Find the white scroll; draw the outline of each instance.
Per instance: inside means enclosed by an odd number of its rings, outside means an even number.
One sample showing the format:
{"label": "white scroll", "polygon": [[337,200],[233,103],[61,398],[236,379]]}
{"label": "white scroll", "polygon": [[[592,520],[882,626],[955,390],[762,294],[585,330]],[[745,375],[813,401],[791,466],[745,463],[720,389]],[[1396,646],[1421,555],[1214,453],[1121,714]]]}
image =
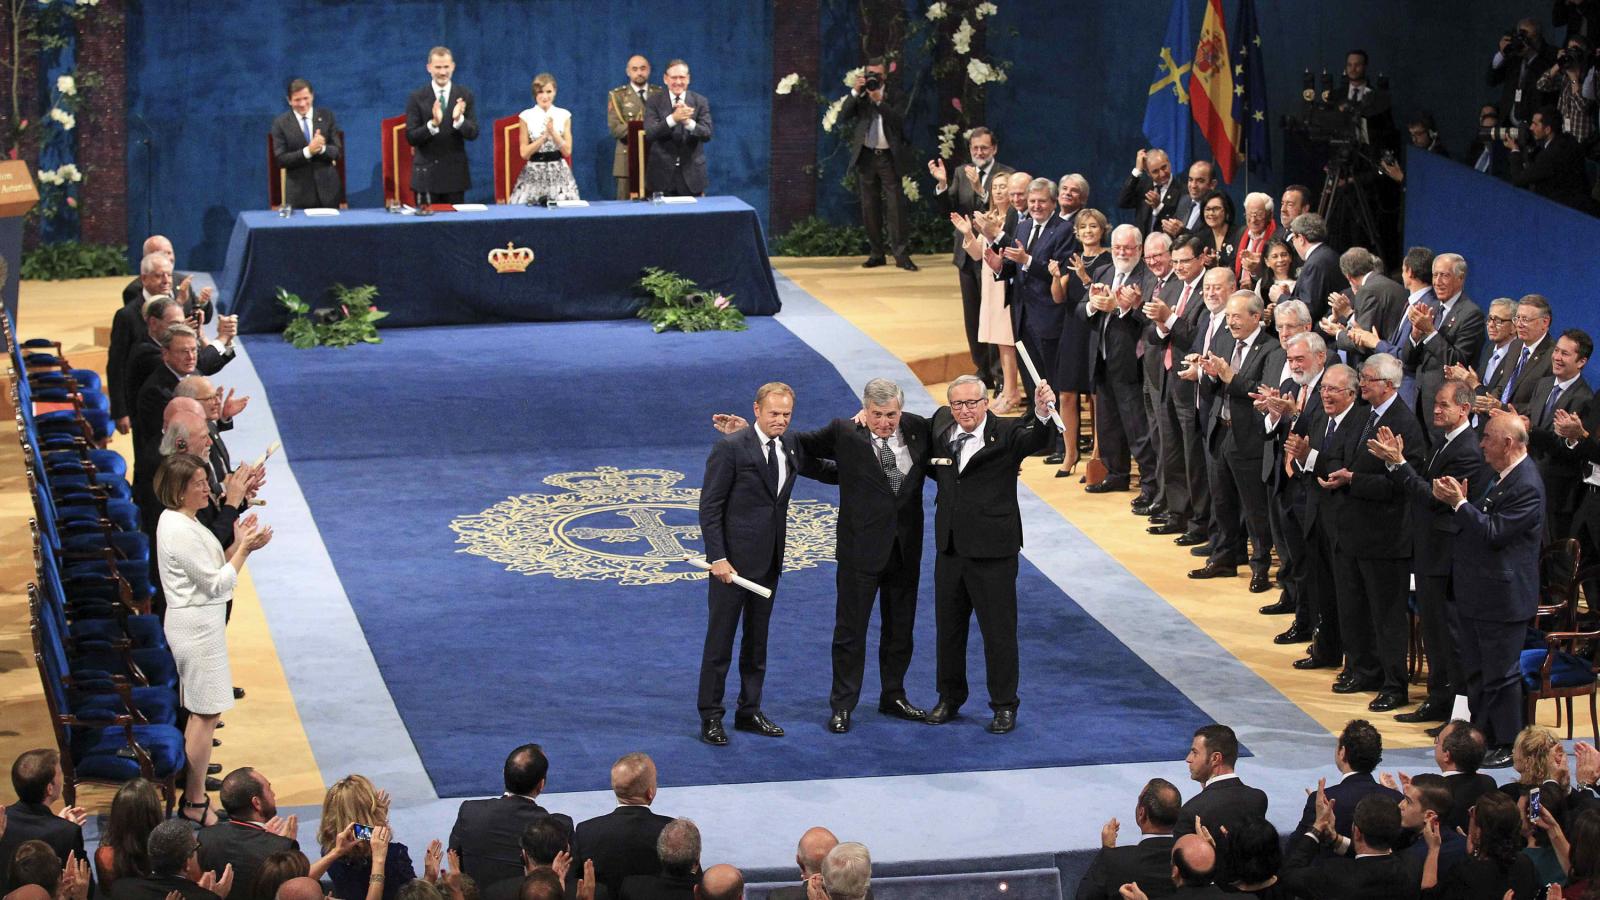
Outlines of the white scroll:
{"label": "white scroll", "polygon": [[[1023,344],[1020,340],[1015,345],[1018,356],[1030,375],[1035,385],[1041,384],[1043,380]],[[1054,402],[1049,405],[1050,419],[1060,431],[1065,431],[1065,425],[1056,410]],[[1032,398],[1028,398],[1030,402]]]}
{"label": "white scroll", "polygon": [[[772,591],[765,587],[736,574],[732,577],[734,584],[765,599],[771,599]],[[712,565],[702,557],[695,557],[691,556],[685,558],[685,562],[697,568],[710,572]]]}

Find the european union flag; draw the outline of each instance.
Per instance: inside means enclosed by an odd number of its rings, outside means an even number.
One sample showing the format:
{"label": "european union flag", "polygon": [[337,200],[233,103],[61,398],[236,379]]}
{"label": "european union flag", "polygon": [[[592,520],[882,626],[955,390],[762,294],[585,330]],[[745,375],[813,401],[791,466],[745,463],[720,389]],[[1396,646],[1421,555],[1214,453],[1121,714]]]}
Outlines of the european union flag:
{"label": "european union flag", "polygon": [[1264,58],[1254,0],[1240,0],[1233,36],[1233,46],[1230,54],[1235,68],[1234,75],[1235,93],[1234,116],[1240,127],[1241,147],[1249,171],[1270,181],[1271,154]]}
{"label": "european union flag", "polygon": [[1190,26],[1189,0],[1173,0],[1169,21],[1150,88],[1142,130],[1153,147],[1166,150],[1176,177],[1181,178],[1189,163],[1191,111],[1189,105],[1188,83],[1191,70],[1194,41]]}

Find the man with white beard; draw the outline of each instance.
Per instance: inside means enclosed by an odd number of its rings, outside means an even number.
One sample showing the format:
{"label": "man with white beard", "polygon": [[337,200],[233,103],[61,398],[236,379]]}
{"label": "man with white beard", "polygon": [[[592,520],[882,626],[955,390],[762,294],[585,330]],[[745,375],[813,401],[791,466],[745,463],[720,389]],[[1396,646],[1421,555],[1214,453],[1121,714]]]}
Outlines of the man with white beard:
{"label": "man with white beard", "polygon": [[1278,576],[1285,589],[1278,602],[1260,609],[1263,614],[1294,613],[1295,619],[1288,629],[1274,637],[1274,642],[1283,645],[1310,641],[1315,627],[1315,608],[1310,591],[1304,583],[1307,577],[1305,537],[1302,524],[1305,507],[1305,486],[1297,479],[1289,478],[1283,468],[1284,443],[1300,417],[1316,414],[1321,409],[1320,381],[1328,357],[1325,339],[1309,329],[1309,313],[1299,301],[1291,301],[1279,310],[1280,316],[1291,307],[1305,320],[1307,326],[1285,340],[1286,371],[1278,389],[1262,389],[1259,405],[1266,417],[1266,428],[1272,445],[1264,456],[1264,464],[1271,467],[1264,474],[1270,495],[1269,518],[1274,542],[1282,559]]}
{"label": "man with white beard", "polygon": [[1090,494],[1130,490],[1132,459],[1138,460],[1142,498],[1153,498],[1156,488],[1156,455],[1144,414],[1138,344],[1145,327],[1149,324],[1141,309],[1143,300],[1141,287],[1149,273],[1142,260],[1141,234],[1135,226],[1124,224],[1113,230],[1111,238],[1112,266],[1101,273],[1075,312],[1089,323],[1092,382],[1096,397],[1095,424],[1101,459],[1108,469],[1105,480],[1086,489]]}

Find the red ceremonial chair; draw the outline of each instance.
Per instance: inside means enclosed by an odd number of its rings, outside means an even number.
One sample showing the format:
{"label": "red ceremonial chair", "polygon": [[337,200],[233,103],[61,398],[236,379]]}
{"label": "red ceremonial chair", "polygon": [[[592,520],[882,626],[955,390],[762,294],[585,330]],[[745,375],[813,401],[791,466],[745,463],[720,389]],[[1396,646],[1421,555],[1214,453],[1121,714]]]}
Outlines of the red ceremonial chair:
{"label": "red ceremonial chair", "polygon": [[520,143],[525,128],[519,115],[512,115],[495,120],[493,136],[494,184],[495,203],[506,204],[526,162],[520,155]]}
{"label": "red ceremonial chair", "polygon": [[406,139],[406,117],[402,115],[383,119],[380,125],[380,146],[382,154],[382,176],[385,201],[393,201],[411,206],[416,202],[410,184],[413,149]]}
{"label": "red ceremonial chair", "polygon": [[[267,138],[267,153],[269,180],[269,209],[279,209],[286,194],[286,171],[278,164],[273,147],[272,136],[269,131]],[[346,168],[344,159],[335,159],[333,163],[339,174],[340,184],[340,208],[348,208]],[[345,146],[344,132],[341,128],[337,133],[338,141],[341,147]]]}

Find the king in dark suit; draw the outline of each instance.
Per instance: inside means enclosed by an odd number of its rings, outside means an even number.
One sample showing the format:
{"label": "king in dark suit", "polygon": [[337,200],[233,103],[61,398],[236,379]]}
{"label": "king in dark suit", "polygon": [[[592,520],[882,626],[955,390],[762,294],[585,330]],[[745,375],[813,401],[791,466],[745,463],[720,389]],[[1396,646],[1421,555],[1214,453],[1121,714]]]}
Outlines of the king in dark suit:
{"label": "king in dark suit", "polygon": [[406,110],[406,139],[414,149],[411,180],[413,191],[435,203],[460,203],[471,181],[465,141],[475,140],[479,132],[472,91],[451,81],[455,65],[451,51],[439,45],[430,51],[427,68],[431,76],[430,84],[413,92],[408,98]]}
{"label": "king in dark suit", "polygon": [[713,123],[708,101],[704,96],[688,90],[690,79],[688,64],[682,60],[672,60],[667,66],[664,77],[667,91],[649,96],[645,103],[644,128],[648,144],[647,179],[649,192],[673,196],[697,196],[706,194],[708,180],[703,145],[713,137]]}
{"label": "king in dark suit", "polygon": [[340,134],[333,113],[324,107],[315,107],[312,86],[306,79],[295,79],[289,83],[287,99],[291,109],[279,115],[271,125],[272,149],[278,165],[285,171],[284,203],[293,208],[336,207],[341,201],[338,167],[343,154]]}
{"label": "king in dark suit", "polygon": [[762,712],[761,702],[766,663],[767,634],[773,602],[738,586],[731,581],[736,574],[771,590],[776,590],[785,551],[788,503],[797,474],[833,480],[832,469],[809,455],[787,431],[794,407],[794,389],[778,381],[760,387],[754,405],[754,424],[719,440],[708,457],[700,500],[699,519],[712,576],[709,582],[707,631],[700,672],[698,696],[702,741],[720,746],[729,740],[722,725],[724,689],[736,631],[744,621],[739,660],[741,689],[734,727],[777,738],[785,732]]}

